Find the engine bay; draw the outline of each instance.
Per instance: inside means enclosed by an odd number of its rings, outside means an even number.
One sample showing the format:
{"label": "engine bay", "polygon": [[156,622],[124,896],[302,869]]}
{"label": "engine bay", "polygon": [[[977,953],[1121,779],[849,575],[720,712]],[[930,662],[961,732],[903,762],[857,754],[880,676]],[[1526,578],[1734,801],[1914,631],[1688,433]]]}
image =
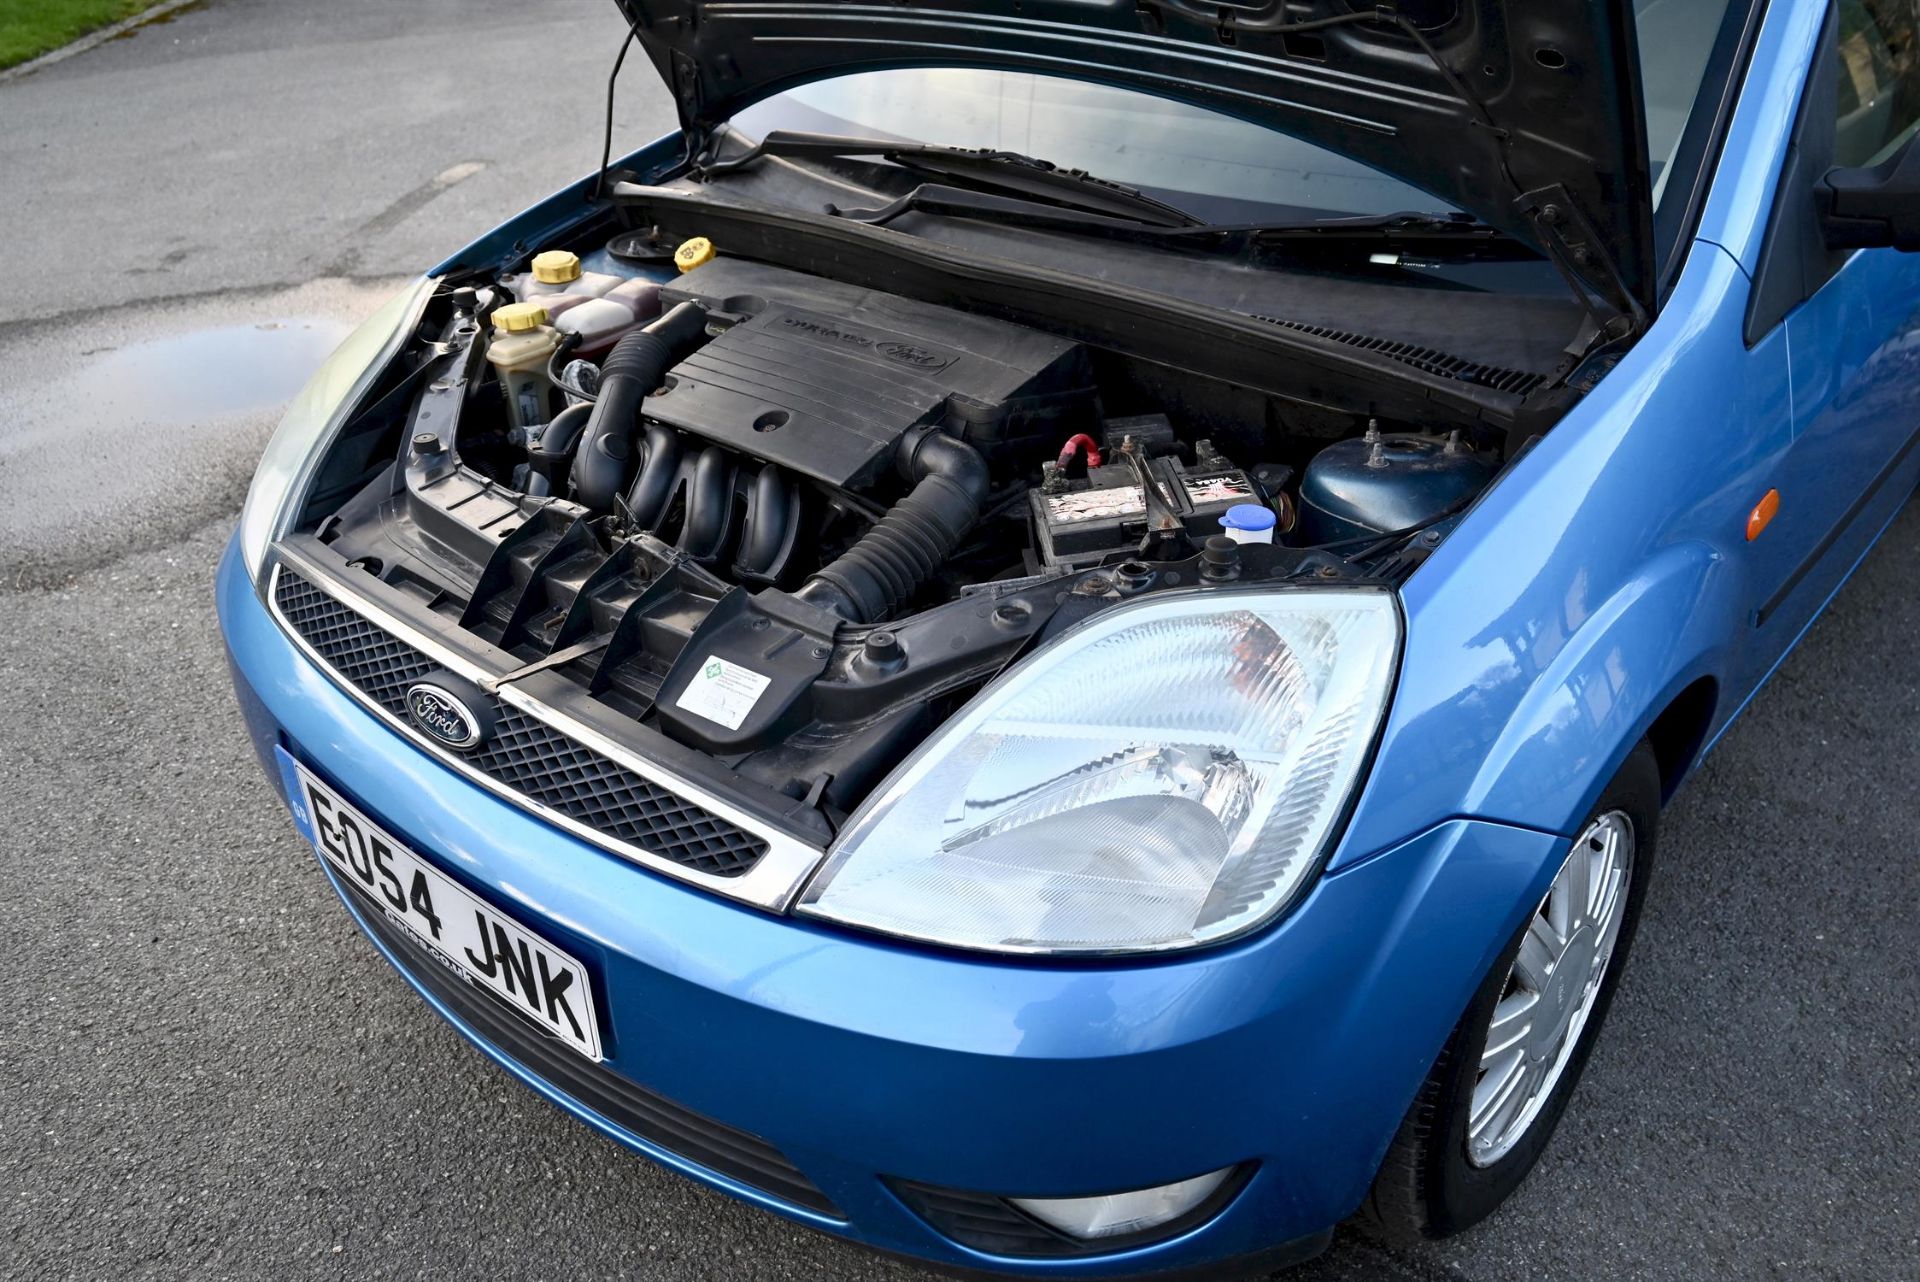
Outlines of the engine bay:
{"label": "engine bay", "polygon": [[1258,390],[1202,369],[1174,367],[975,309],[717,251],[709,241],[645,228],[524,257],[499,274],[475,274],[439,290],[412,341],[328,450],[296,530],[335,557],[509,657],[501,681],[535,671],[564,678],[585,698],[787,803],[787,819],[824,838],[946,716],[1012,662],[1093,612],[1146,593],[1230,584],[1398,582],[1422,560],[1499,469],[1500,432],[1457,421],[1412,422]]}

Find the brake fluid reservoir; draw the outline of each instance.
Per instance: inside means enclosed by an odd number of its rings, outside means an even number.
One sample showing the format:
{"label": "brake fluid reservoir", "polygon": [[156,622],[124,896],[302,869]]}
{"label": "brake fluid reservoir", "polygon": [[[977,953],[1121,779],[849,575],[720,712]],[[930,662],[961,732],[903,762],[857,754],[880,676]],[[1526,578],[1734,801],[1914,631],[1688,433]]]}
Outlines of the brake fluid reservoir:
{"label": "brake fluid reservoir", "polygon": [[582,271],[579,257],[570,251],[548,250],[534,256],[529,272],[507,278],[505,282],[519,301],[532,301],[555,295],[569,295],[587,298],[602,297],[626,282],[620,276]]}
{"label": "brake fluid reservoir", "polygon": [[560,334],[547,324],[547,311],[539,303],[515,303],[498,307],[492,314],[493,331],[485,356],[495,367],[502,384],[512,425],[520,429],[546,424],[550,417],[551,384],[547,375],[548,360],[560,343]]}

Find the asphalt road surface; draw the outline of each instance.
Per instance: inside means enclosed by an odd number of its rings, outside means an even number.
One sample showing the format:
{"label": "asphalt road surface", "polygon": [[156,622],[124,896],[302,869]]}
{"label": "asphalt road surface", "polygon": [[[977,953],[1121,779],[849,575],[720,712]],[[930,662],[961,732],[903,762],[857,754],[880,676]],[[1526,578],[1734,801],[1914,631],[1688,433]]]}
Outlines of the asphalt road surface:
{"label": "asphalt road surface", "polygon": [[[7,262],[0,297],[0,1120],[0,1274],[10,1277],[911,1279],[927,1275],[749,1209],[639,1160],[523,1091],[437,1021],[350,926],[243,745],[213,624],[208,580],[274,411],[331,342],[401,278],[593,164],[601,83],[620,28],[605,0],[317,5],[225,0],[0,87],[0,208]],[[1920,690],[1912,657],[1920,630],[1920,517],[1910,510],[1674,807],[1645,924],[1604,1040],[1549,1154],[1508,1210],[1483,1228],[1427,1251],[1389,1253],[1349,1234],[1294,1279],[1920,1278],[1919,928]],[[640,63],[622,93],[621,140],[633,145],[666,128],[665,99]]]}

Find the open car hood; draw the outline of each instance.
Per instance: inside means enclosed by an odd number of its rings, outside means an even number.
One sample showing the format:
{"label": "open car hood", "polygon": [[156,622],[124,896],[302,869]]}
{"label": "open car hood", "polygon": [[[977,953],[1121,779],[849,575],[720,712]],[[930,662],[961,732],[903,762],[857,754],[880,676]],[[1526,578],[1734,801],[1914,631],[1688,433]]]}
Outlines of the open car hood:
{"label": "open car hood", "polygon": [[1630,5],[1619,0],[1416,0],[1375,7],[1358,0],[968,0],[889,0],[884,4],[825,0],[617,0],[677,101],[683,126],[698,136],[759,99],[803,83],[851,72],[915,66],[960,66],[1062,75],[1133,88],[1244,118],[1368,163],[1543,249],[1612,313],[1635,316],[1651,310],[1654,277],[1650,191]]}

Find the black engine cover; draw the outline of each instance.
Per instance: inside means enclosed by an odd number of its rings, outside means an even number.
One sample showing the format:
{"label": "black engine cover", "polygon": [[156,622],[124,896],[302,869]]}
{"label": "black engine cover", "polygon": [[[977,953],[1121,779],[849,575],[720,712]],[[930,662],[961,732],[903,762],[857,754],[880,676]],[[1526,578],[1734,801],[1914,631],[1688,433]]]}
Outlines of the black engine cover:
{"label": "black engine cover", "polygon": [[1055,442],[1091,418],[1094,392],[1086,353],[1077,344],[1013,324],[750,262],[721,258],[688,274],[662,292],[667,306],[690,297],[704,303],[716,320],[735,322],[673,369],[663,390],[646,400],[645,416],[834,486],[858,489],[867,485],[889,464],[898,437],[919,424],[938,424],[987,451],[1005,444]]}

